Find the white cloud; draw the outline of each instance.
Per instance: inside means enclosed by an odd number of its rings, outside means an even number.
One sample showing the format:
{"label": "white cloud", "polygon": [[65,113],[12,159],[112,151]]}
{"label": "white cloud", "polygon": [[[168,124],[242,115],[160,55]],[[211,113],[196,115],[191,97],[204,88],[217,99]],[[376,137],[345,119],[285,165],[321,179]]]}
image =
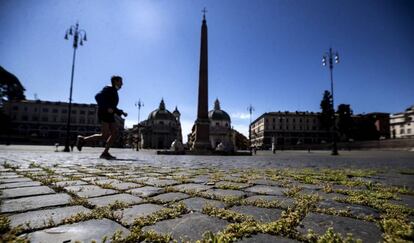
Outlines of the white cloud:
{"label": "white cloud", "polygon": [[231,113],[231,118],[233,119],[237,119],[246,120],[250,118],[250,114],[249,113],[237,112],[235,113]]}
{"label": "white cloud", "polygon": [[136,120],[125,119],[125,123],[124,124],[125,128],[132,128],[134,124],[135,126],[137,122]]}
{"label": "white cloud", "polygon": [[249,127],[248,125],[241,124],[237,124],[233,123],[232,125],[234,129],[241,133],[245,136],[248,137],[248,133]]}

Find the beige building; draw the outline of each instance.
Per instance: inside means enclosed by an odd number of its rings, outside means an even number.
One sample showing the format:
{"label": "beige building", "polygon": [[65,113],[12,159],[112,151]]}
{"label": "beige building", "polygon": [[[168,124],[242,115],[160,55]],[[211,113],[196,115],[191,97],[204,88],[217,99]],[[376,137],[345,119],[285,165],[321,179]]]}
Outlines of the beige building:
{"label": "beige building", "polygon": [[251,144],[253,147],[267,149],[272,148],[273,140],[278,147],[286,145],[307,144],[314,144],[326,142],[330,139],[330,135],[326,130],[321,128],[318,116],[319,113],[309,112],[282,112],[272,112],[264,113],[251,123],[250,127],[251,137]]}
{"label": "beige building", "polygon": [[410,138],[414,137],[414,105],[405,110],[405,112],[398,113],[390,115],[390,129],[391,137],[394,138]]}
{"label": "beige building", "polygon": [[[65,140],[66,135],[68,112],[68,103],[64,102],[55,102],[36,100],[25,100],[21,101],[14,101],[5,103],[4,108],[5,114],[9,116],[10,120],[10,130],[9,137],[13,142],[24,143],[34,143],[53,144],[57,142],[63,144]],[[97,104],[79,104],[73,103],[71,114],[71,138],[74,140],[78,134],[87,135],[94,134],[101,131],[101,125],[97,117]],[[116,116],[117,122],[122,130],[124,126],[124,119]]]}

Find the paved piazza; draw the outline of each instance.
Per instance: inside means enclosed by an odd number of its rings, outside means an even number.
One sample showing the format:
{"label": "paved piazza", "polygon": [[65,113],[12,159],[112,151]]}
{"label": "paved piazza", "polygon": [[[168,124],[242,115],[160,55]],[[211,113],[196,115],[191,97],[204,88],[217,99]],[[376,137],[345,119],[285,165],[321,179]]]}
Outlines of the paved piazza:
{"label": "paved piazza", "polygon": [[142,242],[304,242],[353,242],[359,239],[363,242],[413,242],[414,235],[414,152],[404,151],[340,151],[340,156],[333,157],[326,151],[279,151],[275,154],[260,150],[256,156],[170,156],[156,155],[154,151],[136,151],[129,149],[112,149],[111,153],[118,158],[109,162],[98,158],[102,148],[86,148],[81,152],[76,151],[71,153],[55,152],[55,147],[43,146],[6,146],[0,145],[0,242],[22,241],[39,242]]}

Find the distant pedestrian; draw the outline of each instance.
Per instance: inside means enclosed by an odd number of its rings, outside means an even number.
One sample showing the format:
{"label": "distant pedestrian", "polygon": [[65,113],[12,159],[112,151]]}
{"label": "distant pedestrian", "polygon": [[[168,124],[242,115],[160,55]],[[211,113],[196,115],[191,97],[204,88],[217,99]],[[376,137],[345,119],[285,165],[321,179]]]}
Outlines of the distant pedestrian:
{"label": "distant pedestrian", "polygon": [[100,134],[96,134],[86,137],[79,135],[77,139],[77,143],[76,145],[78,150],[81,151],[83,146],[87,143],[92,142],[103,139],[106,141],[105,148],[103,152],[100,156],[100,158],[109,160],[117,158],[113,156],[109,152],[110,147],[116,139],[118,134],[118,130],[114,115],[124,115],[126,118],[127,114],[122,110],[117,108],[119,100],[118,91],[122,87],[123,83],[122,77],[118,76],[113,76],[111,79],[111,86],[107,86],[102,89],[95,97],[98,105],[98,117],[102,124],[102,130]]}

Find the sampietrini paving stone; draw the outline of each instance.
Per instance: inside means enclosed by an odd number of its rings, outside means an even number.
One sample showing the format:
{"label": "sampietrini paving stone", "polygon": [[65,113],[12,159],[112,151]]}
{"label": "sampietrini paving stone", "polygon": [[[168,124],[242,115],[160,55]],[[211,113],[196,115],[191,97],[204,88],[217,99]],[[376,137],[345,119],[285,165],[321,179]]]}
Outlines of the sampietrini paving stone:
{"label": "sampietrini paving stone", "polygon": [[199,192],[207,190],[212,188],[212,186],[202,185],[200,184],[190,183],[188,184],[184,184],[173,186],[171,187],[174,188],[176,190],[183,192]]}
{"label": "sampietrini paving stone", "polygon": [[91,177],[87,177],[81,178],[82,181],[91,182],[101,180],[107,179],[109,178],[101,176],[95,177],[97,176],[93,176]]}
{"label": "sampietrini paving stone", "polygon": [[69,204],[71,198],[69,195],[62,193],[58,194],[54,194],[37,196],[20,198],[16,199],[4,200],[2,203],[0,212],[3,213],[19,212],[43,208],[47,207],[64,205]]}
{"label": "sampietrini paving stone", "polygon": [[2,190],[2,195],[0,195],[0,199],[15,198],[27,196],[42,195],[55,193],[53,190],[46,186],[37,186],[33,187],[26,187],[18,188],[6,189]]}
{"label": "sampietrini paving stone", "polygon": [[189,179],[189,181],[193,182],[194,183],[206,183],[210,181],[211,179],[209,175],[200,175]]}
{"label": "sampietrini paving stone", "polygon": [[322,209],[346,210],[349,210],[353,216],[358,217],[371,216],[377,219],[381,218],[380,217],[380,213],[375,209],[365,206],[353,204],[349,204],[333,201],[328,200],[324,200],[319,202],[317,206]]}
{"label": "sampietrini paving stone", "polygon": [[63,220],[72,216],[78,213],[87,213],[92,211],[88,209],[81,206],[70,206],[66,207],[58,208],[26,212],[27,213],[15,214],[10,217],[10,227],[16,227],[20,225],[24,229],[37,229],[45,227],[56,224],[60,224]]}
{"label": "sampietrini paving stone", "polygon": [[391,202],[395,204],[402,205],[406,206],[410,208],[414,208],[414,196],[410,195],[399,195],[399,200],[391,200]]}
{"label": "sampietrini paving stone", "polygon": [[150,178],[144,182],[144,184],[152,186],[161,187],[170,186],[174,185],[179,184],[179,182],[175,180],[167,179]]}
{"label": "sampietrini paving stone", "polygon": [[123,203],[125,203],[129,205],[136,204],[143,202],[143,199],[136,196],[133,196],[129,194],[117,194],[113,195],[98,197],[88,199],[88,202],[93,205],[100,207],[115,203],[117,201]]}
{"label": "sampietrini paving stone", "polygon": [[356,219],[345,217],[336,216],[321,214],[309,213],[301,222],[299,226],[296,229],[302,234],[307,234],[308,230],[311,229],[316,233],[320,235],[324,234],[329,227],[333,227],[334,231],[342,234],[342,236],[346,236],[347,233],[352,233],[354,239],[360,239],[364,242],[373,243],[378,243],[381,239],[381,232],[379,228],[374,223]]}
{"label": "sampietrini paving stone", "polygon": [[56,186],[60,187],[77,186],[82,185],[86,185],[88,184],[84,181],[78,180],[71,180],[69,181],[60,181],[53,184]]}
{"label": "sampietrini paving stone", "polygon": [[204,192],[202,192],[202,194],[208,197],[217,198],[233,197],[236,198],[242,198],[247,194],[241,191],[235,190],[211,189]]}
{"label": "sampietrini paving stone", "polygon": [[101,180],[96,180],[95,179],[94,184],[98,185],[111,184],[121,183],[121,181],[120,180],[112,179],[105,179]]}
{"label": "sampietrini paving stone", "polygon": [[279,196],[261,195],[255,195],[257,196],[252,196],[245,199],[246,201],[250,203],[254,203],[256,201],[275,202],[275,201],[280,202],[280,206],[283,208],[293,207],[295,202],[293,198],[289,198],[284,196]]}
{"label": "sampietrini paving stone", "polygon": [[123,183],[119,183],[111,184],[112,187],[118,190],[122,190],[122,191],[130,189],[139,188],[137,187],[142,187],[143,185],[135,183],[127,182],[121,182]]}
{"label": "sampietrini paving stone", "polygon": [[133,195],[141,196],[144,197],[148,197],[159,194],[164,192],[164,190],[165,189],[156,187],[148,186],[144,186],[146,187],[137,188],[129,190],[127,192],[132,194]]}
{"label": "sampietrini paving stone", "polygon": [[154,225],[145,227],[141,230],[146,231],[154,230],[157,233],[164,234],[171,233],[173,238],[179,241],[183,240],[184,241],[188,240],[193,242],[194,241],[201,239],[203,234],[208,231],[215,233],[219,231],[224,229],[229,223],[227,221],[213,217],[208,216],[200,213],[190,213],[192,214],[187,214],[175,219],[165,220],[158,222]]}
{"label": "sampietrini paving stone", "polygon": [[24,182],[31,182],[33,181],[29,178],[24,177],[20,177],[18,178],[2,179],[0,179],[0,182],[1,184],[6,183]]}
{"label": "sampietrini paving stone", "polygon": [[207,199],[198,197],[193,197],[195,198],[189,198],[182,201],[186,206],[189,210],[200,212],[202,212],[202,209],[206,206],[212,206],[218,208],[225,208],[225,204],[220,201]]}
{"label": "sampietrini paving stone", "polygon": [[278,220],[280,218],[282,210],[273,208],[262,208],[251,206],[235,206],[229,209],[232,211],[247,215],[252,216],[253,219],[257,221],[262,222],[268,223],[269,222]]}
{"label": "sampietrini paving stone", "polygon": [[258,185],[244,189],[244,191],[249,192],[251,192],[261,194],[272,195],[276,195],[283,196],[285,191],[288,189],[284,188],[283,188],[275,186]]}
{"label": "sampietrini paving stone", "polygon": [[275,186],[279,186],[282,184],[279,182],[268,179],[255,179],[257,180],[252,180],[248,182],[252,184],[263,185]]}
{"label": "sampietrini paving stone", "polygon": [[64,225],[57,227],[31,233],[26,236],[28,240],[32,243],[57,242],[93,242],[91,241],[101,242],[105,238],[110,239],[113,234],[117,231],[121,231],[123,236],[129,235],[130,231],[117,223],[107,219],[102,219],[100,220],[91,220],[73,224]]}
{"label": "sampietrini paving stone", "polygon": [[116,216],[121,216],[121,222],[126,225],[130,225],[133,224],[134,220],[137,218],[148,216],[164,208],[164,207],[154,204],[140,204],[142,205],[131,206],[133,207],[123,209],[121,210],[117,210],[115,213]]}
{"label": "sampietrini paving stone", "polygon": [[79,196],[80,197],[88,198],[101,196],[105,195],[109,195],[118,193],[117,191],[109,189],[104,189],[94,185],[83,185],[79,186],[73,186],[65,187],[64,189],[73,193]]}
{"label": "sampietrini paving stone", "polygon": [[18,188],[26,187],[39,186],[41,185],[41,183],[36,181],[30,181],[28,182],[20,182],[12,183],[0,184],[0,189]]}
{"label": "sampietrini paving stone", "polygon": [[222,181],[215,183],[215,187],[219,188],[221,186],[228,186],[241,188],[245,188],[251,186],[247,183],[240,183],[228,181]]}
{"label": "sampietrini paving stone", "polygon": [[2,172],[4,173],[0,173],[0,179],[9,179],[22,177],[22,176],[17,174],[13,172]]}
{"label": "sampietrini paving stone", "polygon": [[188,198],[191,197],[187,194],[185,194],[180,192],[176,193],[177,192],[173,192],[169,193],[161,194],[160,195],[150,198],[150,199],[163,203],[173,202]]}
{"label": "sampietrini paving stone", "polygon": [[297,243],[301,242],[293,239],[285,238],[280,236],[276,236],[267,234],[256,234],[258,235],[254,235],[247,237],[245,237],[238,241],[235,242],[240,243],[252,243],[250,242],[259,243],[268,243],[272,242],[283,243]]}

